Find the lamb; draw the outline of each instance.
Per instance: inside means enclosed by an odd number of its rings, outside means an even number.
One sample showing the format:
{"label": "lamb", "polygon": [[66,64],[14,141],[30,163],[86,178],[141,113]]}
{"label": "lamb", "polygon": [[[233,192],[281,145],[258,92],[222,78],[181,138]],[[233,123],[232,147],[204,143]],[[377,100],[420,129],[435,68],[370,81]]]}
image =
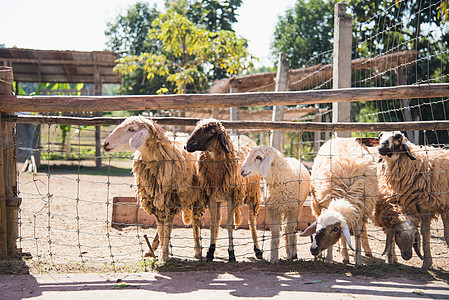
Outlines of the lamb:
{"label": "lamb", "polygon": [[182,211],[183,221],[187,224],[192,222],[195,245],[195,258],[201,259],[200,231],[201,217],[204,209],[204,205],[198,185],[197,169],[195,163],[197,157],[183,149],[182,144],[175,140],[171,139],[161,126],[154,122],[141,116],[134,116],[126,119],[114,129],[104,142],[103,147],[106,153],[110,153],[122,151],[135,151],[133,162],[133,172],[135,179],[136,193],[141,205],[146,212],[155,216],[157,223],[157,230],[161,245],[162,252],[161,259],[164,261],[168,260],[169,249],[168,249],[174,216]]}
{"label": "lamb", "polygon": [[206,258],[207,261],[213,261],[218,231],[221,221],[221,204],[227,201],[228,215],[227,221],[228,237],[228,253],[230,262],[236,261],[233,242],[233,236],[234,224],[239,225],[241,221],[241,213],[240,208],[245,202],[249,207],[249,225],[252,236],[255,254],[258,259],[262,259],[262,253],[258,244],[256,228],[256,217],[259,211],[261,198],[260,183],[260,176],[254,176],[250,178],[243,178],[240,174],[240,166],[244,158],[256,144],[246,136],[239,136],[232,139],[229,135],[220,121],[213,119],[206,119],[198,122],[190,136],[185,147],[188,152],[201,151],[198,163],[198,175],[200,184],[204,189],[210,210],[211,219],[210,230],[211,234],[210,245]]}
{"label": "lamb", "polygon": [[[378,175],[378,180],[379,196],[375,204],[373,224],[383,229],[386,234],[386,238],[385,249],[381,255],[387,254],[386,261],[390,264],[396,264],[398,261],[395,252],[395,243],[400,248],[402,259],[407,260],[412,259],[413,249],[420,258],[423,259],[420,250],[419,219],[415,216],[411,216],[403,213],[403,209],[398,203],[397,198],[388,187],[384,179],[380,174],[380,166],[379,164],[377,169]],[[380,141],[376,138],[365,138],[356,139],[366,145],[368,150],[372,153],[376,160],[382,160],[377,149]]]}
{"label": "lamb", "polygon": [[385,186],[391,191],[391,195],[395,197],[399,206],[402,207],[405,214],[419,218],[423,247],[423,268],[428,269],[432,267],[432,260],[430,248],[430,227],[432,219],[436,219],[438,214],[441,216],[444,227],[444,237],[446,242],[449,246],[449,212],[449,195],[448,191],[449,181],[449,155],[448,151],[440,148],[422,147],[417,146],[406,139],[401,132],[396,131],[392,132],[382,132],[379,136],[379,146],[378,150],[381,157],[380,176],[384,182]]}
{"label": "lamb", "polygon": [[261,174],[267,184],[268,196],[265,200],[267,215],[270,222],[271,233],[272,233],[270,262],[276,262],[278,258],[280,230],[282,225],[282,218],[286,220],[285,234],[286,250],[288,259],[297,259],[296,236],[295,232],[299,216],[301,212],[305,201],[309,193],[310,185],[310,175],[308,171],[300,161],[294,158],[286,158],[275,148],[263,145],[253,148],[241,166],[241,176],[246,177],[255,176]]}
{"label": "lamb", "polygon": [[332,246],[341,238],[343,262],[349,264],[349,256],[346,244],[353,250],[350,239],[351,228],[356,238],[356,246],[355,265],[362,265],[361,248],[362,244],[367,256],[372,256],[367,237],[366,228],[366,221],[371,217],[378,192],[378,186],[375,161],[373,157],[364,145],[359,142],[354,138],[335,138],[322,145],[314,161],[311,178],[312,210],[317,220],[303,232],[300,236],[308,236],[316,232],[310,249],[313,256],[319,256],[323,250],[328,249],[325,261],[332,261]]}

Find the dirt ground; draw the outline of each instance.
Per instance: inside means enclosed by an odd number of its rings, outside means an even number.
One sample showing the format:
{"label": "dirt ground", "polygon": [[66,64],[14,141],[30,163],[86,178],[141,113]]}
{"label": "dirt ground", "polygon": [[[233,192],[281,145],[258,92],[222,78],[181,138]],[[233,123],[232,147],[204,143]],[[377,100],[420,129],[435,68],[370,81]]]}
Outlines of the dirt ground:
{"label": "dirt ground", "polygon": [[[92,169],[88,166],[80,167],[80,173],[75,161],[74,166],[65,168],[56,166],[44,167],[50,170],[50,177],[44,171],[35,175],[24,173],[19,176],[19,192],[23,200],[20,213],[19,246],[23,252],[29,252],[32,256],[33,265],[39,266],[54,265],[70,266],[74,268],[103,266],[109,263],[128,265],[139,261],[148,249],[143,238],[144,233],[151,238],[156,232],[154,228],[142,228],[138,225],[115,229],[111,227],[112,201],[113,196],[134,196],[132,187],[133,178],[127,169],[118,169],[129,164],[127,161],[109,168],[110,176],[98,175],[91,175]],[[193,236],[191,228],[175,228],[172,235],[171,246],[171,256],[180,259],[193,260]],[[443,227],[440,221],[433,224],[432,239],[432,253],[434,260],[434,268],[449,271],[449,249],[443,241]],[[235,233],[235,251],[238,261],[249,262],[254,260],[253,246],[249,229],[238,229]],[[366,264],[377,264],[386,258],[381,256],[384,246],[385,234],[371,223],[367,229],[374,258],[366,258]],[[227,261],[227,231],[221,228],[217,244],[216,257],[217,261]],[[314,260],[309,250],[311,238],[298,238],[298,257],[304,260]],[[269,254],[270,234],[269,230],[259,230],[258,233],[265,260]],[[201,229],[203,255],[205,257],[209,243],[209,229]],[[399,256],[399,262],[407,266],[420,267],[422,262],[415,255],[410,261],[404,261]],[[342,262],[338,251],[334,258],[336,262]],[[283,246],[280,250],[281,258],[286,256],[285,250]]]}
{"label": "dirt ground", "polygon": [[[354,267],[352,255],[350,265],[341,264],[341,255],[336,251],[334,264],[328,264],[315,260],[309,252],[310,238],[298,238],[298,260],[290,261],[283,259],[276,264],[255,260],[249,229],[238,229],[235,233],[237,263],[227,263],[227,230],[220,230],[215,262],[209,263],[193,259],[192,229],[188,228],[174,228],[171,242],[171,261],[165,264],[141,258],[148,249],[142,235],[154,236],[156,229],[133,226],[117,229],[111,228],[112,200],[113,196],[133,196],[133,178],[129,173],[129,169],[120,169],[129,162],[119,163],[102,171],[100,176],[89,166],[78,167],[75,161],[71,167],[50,166],[50,176],[44,172],[34,175],[26,173],[19,175],[19,191],[23,200],[20,215],[20,236],[18,247],[32,255],[31,259],[15,264],[2,263],[0,273],[19,273],[32,275],[0,275],[0,290],[8,291],[0,294],[0,299],[19,299],[35,297],[49,299],[64,297],[68,299],[95,299],[106,297],[113,299],[136,299],[145,296],[166,298],[181,295],[185,298],[269,298],[340,299],[449,298],[449,248],[444,244],[441,221],[433,224],[432,241],[433,269],[429,271],[421,270],[421,261],[416,256],[405,262],[399,257],[399,266],[388,266],[381,255],[386,235],[370,223],[368,233],[374,258],[364,258],[364,267]],[[270,233],[267,229],[258,231],[265,260],[269,255]],[[202,229],[201,233],[204,257],[208,247],[209,229]],[[285,250],[283,246],[280,250],[281,258],[285,258]]]}

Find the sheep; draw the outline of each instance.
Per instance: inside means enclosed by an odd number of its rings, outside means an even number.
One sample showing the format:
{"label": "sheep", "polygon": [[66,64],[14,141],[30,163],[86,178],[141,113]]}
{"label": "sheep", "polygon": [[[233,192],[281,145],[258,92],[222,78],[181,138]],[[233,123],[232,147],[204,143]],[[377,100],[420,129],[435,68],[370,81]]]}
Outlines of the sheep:
{"label": "sheep", "polygon": [[241,166],[241,176],[248,177],[258,175],[262,175],[267,184],[268,196],[265,200],[267,215],[270,222],[271,234],[272,233],[270,262],[276,262],[278,258],[280,230],[282,223],[283,216],[287,224],[285,228],[285,238],[287,254],[288,259],[297,259],[296,238],[296,226],[305,201],[309,193],[310,185],[310,175],[308,171],[300,161],[294,158],[285,158],[279,151],[274,148],[269,146],[262,145],[253,148]]}
{"label": "sheep", "polygon": [[239,136],[232,139],[229,135],[220,121],[213,119],[206,119],[198,122],[188,139],[185,147],[188,152],[201,151],[198,163],[198,175],[200,184],[204,189],[210,210],[211,221],[210,228],[210,246],[206,257],[207,261],[213,261],[218,231],[221,221],[221,204],[227,201],[228,215],[227,221],[228,237],[228,246],[229,262],[236,261],[233,242],[233,236],[234,224],[239,225],[241,221],[241,213],[240,208],[245,202],[249,207],[249,225],[252,236],[255,254],[258,259],[262,259],[262,253],[258,244],[256,228],[256,217],[259,211],[261,198],[260,184],[261,176],[254,176],[250,178],[243,178],[240,174],[240,166],[244,158],[256,144],[246,136]]}
{"label": "sheep", "polygon": [[319,256],[323,250],[328,249],[325,261],[332,261],[332,246],[341,238],[343,262],[349,264],[349,256],[346,244],[353,250],[350,239],[351,228],[356,238],[356,246],[355,265],[362,265],[361,246],[365,249],[365,255],[372,256],[366,233],[366,221],[371,217],[378,192],[378,186],[375,161],[365,146],[353,138],[335,138],[328,141],[321,146],[314,161],[311,178],[312,210],[316,218],[315,222],[303,231],[302,236],[308,236],[316,232],[310,250],[314,256]]}
{"label": "sheep", "polygon": [[381,157],[380,164],[380,176],[387,188],[391,191],[391,195],[395,197],[398,204],[402,207],[405,214],[418,217],[420,222],[420,228],[422,237],[423,251],[423,260],[422,269],[428,269],[432,267],[432,258],[430,248],[430,227],[432,219],[436,219],[438,214],[441,216],[444,227],[444,237],[446,242],[449,246],[449,212],[449,195],[448,191],[449,181],[449,155],[448,151],[440,148],[422,147],[417,146],[409,141],[401,132],[395,131],[391,132],[381,132],[379,136],[379,144],[378,151]]}
{"label": "sheep", "polygon": [[111,132],[104,142],[103,147],[106,153],[110,153],[122,151],[135,151],[132,170],[135,178],[136,193],[140,204],[147,213],[155,216],[157,223],[157,232],[160,240],[162,252],[161,259],[167,262],[169,253],[168,249],[174,216],[182,211],[183,221],[187,224],[192,222],[195,246],[195,258],[201,259],[200,231],[201,218],[204,208],[204,203],[202,203],[201,191],[198,185],[197,169],[195,163],[197,159],[196,155],[189,153],[183,149],[182,144],[172,138],[156,123],[141,116],[134,116],[126,119]]}
{"label": "sheep", "polygon": [[[373,223],[384,231],[386,235],[386,239],[385,248],[382,255],[387,255],[386,263],[395,264],[398,262],[395,252],[395,242],[401,252],[401,256],[404,260],[408,260],[412,258],[412,254],[414,249],[419,258],[423,259],[420,250],[419,219],[415,216],[407,215],[403,213],[403,209],[399,204],[396,197],[388,187],[384,179],[380,174],[380,164],[377,169],[378,175],[378,183],[379,195],[375,205],[374,212]],[[380,141],[376,138],[366,138],[358,138],[357,140],[363,143],[375,158],[375,160],[382,160],[377,149]]]}

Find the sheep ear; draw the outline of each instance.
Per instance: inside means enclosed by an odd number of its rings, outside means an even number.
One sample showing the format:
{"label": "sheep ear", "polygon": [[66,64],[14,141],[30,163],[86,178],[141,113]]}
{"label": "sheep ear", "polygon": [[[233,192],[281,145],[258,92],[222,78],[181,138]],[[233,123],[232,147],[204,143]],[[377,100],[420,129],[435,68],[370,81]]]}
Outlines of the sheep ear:
{"label": "sheep ear", "polygon": [[410,159],[411,160],[416,160],[416,158],[411,154],[409,146],[404,142],[401,144],[401,148],[404,152]]}
{"label": "sheep ear", "polygon": [[224,134],[222,133],[221,132],[218,136],[218,137],[220,144],[221,147],[225,153],[229,153],[229,150],[226,145],[226,138]]}
{"label": "sheep ear", "polygon": [[393,241],[394,234],[394,230],[392,229],[390,229],[387,234],[385,248],[382,254],[381,254],[382,256],[386,254],[390,251]]}
{"label": "sheep ear", "polygon": [[261,175],[265,178],[268,174],[270,170],[272,161],[273,161],[273,156],[270,155],[263,159],[262,164],[261,162],[260,169]]}
{"label": "sheep ear", "polygon": [[353,252],[354,250],[351,244],[350,233],[349,229],[347,225],[343,225],[341,229],[342,230],[342,234],[346,241],[349,247]]}
{"label": "sheep ear", "polygon": [[148,134],[148,130],[144,129],[142,129],[138,131],[130,138],[129,143],[130,147],[133,149],[137,149],[141,147],[143,145]]}
{"label": "sheep ear", "polygon": [[311,235],[315,233],[316,231],[317,223],[315,220],[311,225],[306,228],[300,235],[302,237],[310,236]]}

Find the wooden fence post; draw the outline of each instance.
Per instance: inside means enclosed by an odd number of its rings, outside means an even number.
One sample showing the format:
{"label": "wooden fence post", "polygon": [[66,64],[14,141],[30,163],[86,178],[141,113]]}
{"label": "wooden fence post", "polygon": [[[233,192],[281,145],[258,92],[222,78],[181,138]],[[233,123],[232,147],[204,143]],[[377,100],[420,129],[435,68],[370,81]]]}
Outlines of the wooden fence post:
{"label": "wooden fence post", "polygon": [[[1,112],[0,119],[0,258],[4,258],[15,255],[17,250],[16,243],[18,235],[18,207],[19,203],[18,198],[15,197],[17,192],[15,151],[14,138],[14,124],[5,121],[6,115]],[[12,95],[13,75],[12,67],[0,67],[0,95]]]}
{"label": "wooden fence post", "polygon": [[[102,163],[101,154],[101,126],[96,126],[95,129],[95,162],[96,168],[100,168]],[[94,96],[98,96],[102,95],[102,87],[101,72],[100,68],[98,64],[95,64],[94,69]],[[99,117],[103,116],[103,112],[96,112],[98,113],[94,113],[94,115]],[[93,60],[96,60],[95,56]]]}
{"label": "wooden fence post", "polygon": [[[239,120],[238,112],[239,108],[237,107],[230,107],[230,121],[235,121]],[[238,93],[238,87],[236,86],[231,85],[230,88],[230,93]],[[236,129],[231,129],[231,133],[235,135],[239,134],[238,133],[238,130]]]}
{"label": "wooden fence post", "polygon": [[[333,72],[333,89],[347,88],[351,88],[351,82],[352,64],[351,60],[352,50],[352,17],[346,14],[346,8],[347,4],[343,2],[335,4],[334,15],[334,29]],[[333,123],[342,122],[350,122],[351,102],[343,103],[339,103],[333,102]],[[339,132],[338,137],[350,137],[350,132]]]}
{"label": "wooden fence post", "polygon": [[[276,78],[276,82],[275,89],[276,92],[281,91],[288,91],[288,77],[289,63],[286,59],[286,54],[281,52],[279,55],[278,66]],[[270,146],[274,147],[280,151],[282,151],[282,142],[283,132],[278,130],[273,130],[270,140]],[[273,108],[273,114],[272,121],[283,121],[284,117],[284,105],[275,105]]]}

